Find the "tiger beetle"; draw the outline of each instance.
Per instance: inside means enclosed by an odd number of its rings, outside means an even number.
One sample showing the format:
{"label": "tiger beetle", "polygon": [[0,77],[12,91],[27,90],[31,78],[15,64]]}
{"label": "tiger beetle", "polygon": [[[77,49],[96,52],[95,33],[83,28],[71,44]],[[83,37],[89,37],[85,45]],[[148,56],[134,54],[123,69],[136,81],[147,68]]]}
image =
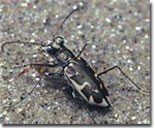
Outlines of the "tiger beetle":
{"label": "tiger beetle", "polygon": [[[32,69],[36,69],[39,67],[47,67],[51,68],[58,67],[62,67],[62,71],[59,73],[51,73],[54,75],[59,76],[64,78],[68,85],[72,90],[71,94],[74,99],[80,104],[83,109],[85,109],[94,122],[95,124],[96,122],[88,107],[89,106],[95,106],[103,108],[110,108],[112,107],[109,100],[108,99],[109,95],[108,91],[105,87],[103,82],[100,78],[100,76],[114,69],[118,69],[128,80],[140,90],[143,92],[150,93],[146,91],[141,89],[135,82],[128,77],[122,69],[118,66],[117,65],[106,70],[98,74],[97,75],[94,71],[85,60],[81,57],[80,57],[85,48],[87,44],[84,45],[82,49],[76,57],[65,45],[64,47],[64,38],[60,36],[56,36],[61,29],[62,29],[63,25],[72,13],[79,10],[79,8],[76,9],[72,10],[66,17],[61,24],[53,38],[53,39],[48,45],[44,45],[35,43],[32,44],[37,45],[42,45],[40,46],[46,47],[46,51],[49,55],[53,57],[54,56],[56,60],[56,64],[41,64],[33,63],[16,67],[13,68],[19,68],[28,66],[30,67],[26,69],[22,72],[25,72]],[[40,81],[38,81],[30,92],[18,102],[12,106],[16,105],[28,97],[34,90],[37,86]],[[26,44],[31,42],[13,41],[11,42],[5,42],[2,46],[1,48],[4,53],[4,46],[11,43],[21,43]]]}

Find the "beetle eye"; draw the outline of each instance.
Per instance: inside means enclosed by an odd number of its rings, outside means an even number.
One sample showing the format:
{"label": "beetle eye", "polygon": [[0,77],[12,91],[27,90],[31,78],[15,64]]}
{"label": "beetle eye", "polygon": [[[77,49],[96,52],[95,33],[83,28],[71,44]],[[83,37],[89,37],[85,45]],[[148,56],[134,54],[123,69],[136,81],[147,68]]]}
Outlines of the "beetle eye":
{"label": "beetle eye", "polygon": [[47,53],[55,55],[54,54],[58,51],[56,49],[49,45],[46,47],[46,49]]}

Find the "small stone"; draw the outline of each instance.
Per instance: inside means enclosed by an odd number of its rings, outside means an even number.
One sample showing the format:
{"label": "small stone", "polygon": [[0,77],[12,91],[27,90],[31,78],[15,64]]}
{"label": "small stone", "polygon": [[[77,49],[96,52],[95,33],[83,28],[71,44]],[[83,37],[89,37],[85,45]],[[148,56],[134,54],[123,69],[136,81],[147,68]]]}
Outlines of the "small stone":
{"label": "small stone", "polygon": [[131,120],[135,120],[136,118],[134,115],[132,118],[131,116]]}
{"label": "small stone", "polygon": [[35,78],[36,81],[39,81],[41,79],[39,78]]}
{"label": "small stone", "polygon": [[150,19],[147,19],[144,21],[149,22],[150,22]]}
{"label": "small stone", "polygon": [[84,3],[83,2],[79,2],[79,6],[82,7],[84,6]]}
{"label": "small stone", "polygon": [[126,49],[129,50],[131,48],[128,46],[126,46]]}
{"label": "small stone", "polygon": [[38,7],[35,5],[33,5],[33,8],[36,9]]}
{"label": "small stone", "polygon": [[133,68],[131,67],[129,67],[129,71],[133,71]]}
{"label": "small stone", "polygon": [[120,50],[117,50],[117,54],[120,54]]}
{"label": "small stone", "polygon": [[111,23],[111,20],[108,18],[106,18],[106,22]]}
{"label": "small stone", "polygon": [[127,60],[127,63],[131,63],[132,62],[129,58],[129,60]]}
{"label": "small stone", "polygon": [[82,25],[78,25],[77,28],[80,29],[82,28]]}
{"label": "small stone", "polygon": [[[31,75],[32,77],[36,77],[36,73],[32,73]],[[36,80],[38,81],[37,78]]]}
{"label": "small stone", "polygon": [[6,115],[8,112],[7,111],[3,111],[3,115]]}
{"label": "small stone", "polygon": [[0,112],[0,118],[4,117],[3,116],[2,112],[1,114]]}
{"label": "small stone", "polygon": [[141,66],[139,66],[138,65],[137,70],[140,70],[141,68]]}
{"label": "small stone", "polygon": [[27,107],[30,107],[31,105],[32,104],[27,104]]}
{"label": "small stone", "polygon": [[92,60],[93,65],[95,63],[97,62],[94,60]]}
{"label": "small stone", "polygon": [[136,27],[136,31],[142,30],[141,29],[141,27]]}
{"label": "small stone", "polygon": [[117,112],[114,116],[117,118],[118,117],[118,113]]}
{"label": "small stone", "polygon": [[96,45],[92,45],[92,48],[95,49],[96,47]]}
{"label": "small stone", "polygon": [[149,37],[146,33],[145,38],[147,39]]}
{"label": "small stone", "polygon": [[22,108],[18,108],[18,112],[21,112],[23,109]]}
{"label": "small stone", "polygon": [[122,29],[122,26],[120,25],[117,26],[119,27],[117,28]]}
{"label": "small stone", "polygon": [[35,42],[35,40],[33,39],[31,39],[30,42]]}
{"label": "small stone", "polygon": [[9,121],[9,117],[5,117],[5,120]]}
{"label": "small stone", "polygon": [[21,3],[22,8],[23,7],[27,7],[28,5],[28,3]]}
{"label": "small stone", "polygon": [[77,6],[76,5],[74,6],[73,7],[74,10],[77,9]]}

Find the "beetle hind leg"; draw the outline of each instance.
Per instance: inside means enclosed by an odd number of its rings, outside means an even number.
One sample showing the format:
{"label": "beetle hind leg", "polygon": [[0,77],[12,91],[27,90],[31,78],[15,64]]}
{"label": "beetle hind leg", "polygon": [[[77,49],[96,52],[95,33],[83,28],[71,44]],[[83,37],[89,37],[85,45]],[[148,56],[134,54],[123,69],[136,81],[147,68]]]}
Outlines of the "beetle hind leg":
{"label": "beetle hind leg", "polygon": [[86,110],[86,111],[91,118],[93,120],[94,124],[98,124],[97,123],[94,118],[92,114],[89,110],[87,106],[86,105],[86,104],[83,100],[77,93],[74,88],[72,84],[66,76],[64,76],[67,81],[68,85],[72,88],[72,93],[71,94],[72,96],[79,105],[85,110]]}
{"label": "beetle hind leg", "polygon": [[94,124],[98,124],[97,123],[94,118],[92,114],[89,110],[87,106],[84,104],[82,105],[81,105],[83,109],[85,109],[91,118],[93,120]]}
{"label": "beetle hind leg", "polygon": [[120,67],[116,65],[117,66],[114,66],[98,74],[97,77],[102,76],[100,75],[105,74],[110,71],[117,68],[131,83],[138,89],[141,91],[146,93],[150,93],[151,92],[141,89],[128,75],[126,75],[126,74]]}
{"label": "beetle hind leg", "polygon": [[94,118],[92,113],[90,111],[86,104],[83,100],[83,99],[78,96],[78,94],[75,94],[77,93],[73,91],[72,94],[73,97],[76,101],[82,108],[83,109],[86,111],[91,118],[94,123],[94,124],[98,124],[97,123]]}
{"label": "beetle hind leg", "polygon": [[80,57],[82,53],[87,45],[87,42],[83,47],[81,51],[80,51],[76,57],[76,58]]}

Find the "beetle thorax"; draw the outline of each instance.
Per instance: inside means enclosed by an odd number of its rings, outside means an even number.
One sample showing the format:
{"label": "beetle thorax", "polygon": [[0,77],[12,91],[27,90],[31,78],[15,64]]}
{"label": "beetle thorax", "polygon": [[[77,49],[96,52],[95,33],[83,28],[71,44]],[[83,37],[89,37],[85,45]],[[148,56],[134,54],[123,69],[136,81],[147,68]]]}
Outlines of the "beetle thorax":
{"label": "beetle thorax", "polygon": [[56,56],[57,59],[64,63],[66,63],[73,58],[73,54],[72,56],[67,50],[61,49],[63,50],[60,50],[58,54]]}
{"label": "beetle thorax", "polygon": [[64,47],[57,53],[56,58],[63,63],[67,63],[67,62],[75,57],[73,54],[74,53],[72,53]]}

